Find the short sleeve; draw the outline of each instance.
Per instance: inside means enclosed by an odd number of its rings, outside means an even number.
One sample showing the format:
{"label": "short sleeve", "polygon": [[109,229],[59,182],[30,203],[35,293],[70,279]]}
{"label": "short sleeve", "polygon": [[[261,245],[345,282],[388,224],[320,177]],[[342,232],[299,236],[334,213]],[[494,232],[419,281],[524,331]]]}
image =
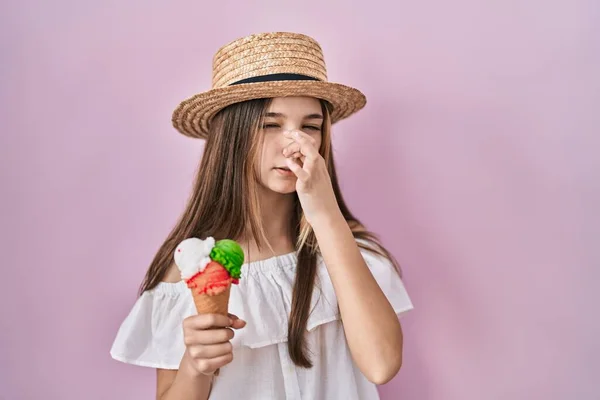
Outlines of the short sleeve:
{"label": "short sleeve", "polygon": [[176,283],[169,283],[161,282],[154,288],[143,293],[137,300],[119,328],[110,351],[111,357],[116,360],[130,364],[147,367],[167,369],[178,369],[185,350],[182,324],[184,319],[194,314],[195,310],[191,295],[182,282]]}
{"label": "short sleeve", "polygon": [[371,251],[360,248],[360,250],[366,263],[375,279],[395,311],[399,315],[414,308],[413,304],[402,280],[399,272],[395,267],[390,260],[382,256]]}

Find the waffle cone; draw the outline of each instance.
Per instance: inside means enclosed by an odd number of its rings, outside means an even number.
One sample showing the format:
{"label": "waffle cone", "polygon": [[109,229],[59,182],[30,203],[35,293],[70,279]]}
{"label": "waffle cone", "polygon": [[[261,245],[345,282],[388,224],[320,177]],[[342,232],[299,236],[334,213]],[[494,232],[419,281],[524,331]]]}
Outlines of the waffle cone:
{"label": "waffle cone", "polygon": [[193,290],[192,289],[193,298],[196,309],[199,314],[213,313],[217,314],[228,315],[228,307],[230,294],[231,284],[229,284],[225,290],[221,293],[214,295],[209,295],[204,293],[200,294]]}

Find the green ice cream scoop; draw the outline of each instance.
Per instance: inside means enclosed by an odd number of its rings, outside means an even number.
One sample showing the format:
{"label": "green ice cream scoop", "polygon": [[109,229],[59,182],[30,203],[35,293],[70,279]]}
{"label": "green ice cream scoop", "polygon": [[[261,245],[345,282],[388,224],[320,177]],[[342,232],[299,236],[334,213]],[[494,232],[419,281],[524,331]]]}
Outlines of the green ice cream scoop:
{"label": "green ice cream scoop", "polygon": [[241,268],[244,262],[244,253],[240,245],[236,241],[229,239],[224,239],[216,242],[210,254],[210,258],[214,261],[222,265],[229,273],[232,278],[237,279],[241,278]]}

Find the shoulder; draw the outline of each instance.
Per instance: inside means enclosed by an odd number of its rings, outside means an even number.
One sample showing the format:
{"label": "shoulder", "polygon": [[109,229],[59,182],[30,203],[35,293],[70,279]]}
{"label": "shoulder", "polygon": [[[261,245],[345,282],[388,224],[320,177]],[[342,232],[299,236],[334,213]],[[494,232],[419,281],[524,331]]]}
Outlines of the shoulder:
{"label": "shoulder", "polygon": [[166,271],[162,281],[166,283],[177,283],[181,281],[181,275],[179,270],[175,263],[173,262]]}

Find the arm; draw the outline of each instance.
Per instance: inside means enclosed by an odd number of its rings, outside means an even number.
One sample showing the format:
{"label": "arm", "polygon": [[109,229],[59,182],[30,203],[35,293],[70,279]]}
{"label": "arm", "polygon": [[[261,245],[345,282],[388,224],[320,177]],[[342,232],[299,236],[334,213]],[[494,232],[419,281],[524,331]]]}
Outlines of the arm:
{"label": "arm", "polygon": [[212,377],[198,373],[191,365],[187,351],[181,362],[179,370],[171,370],[157,369],[157,400],[208,400],[212,382]]}
{"label": "arm", "polygon": [[[157,381],[156,400],[208,400],[212,382],[212,377],[199,373],[192,365],[188,351],[186,351],[183,357],[178,370],[157,369]],[[180,273],[173,263],[168,270],[166,275],[163,281],[173,283],[178,282],[181,278]]]}
{"label": "arm", "polygon": [[369,380],[377,384],[384,384],[393,378],[400,369],[402,361],[403,334],[397,315],[368,268],[352,233],[341,213],[335,213],[317,219],[312,225],[326,266],[332,281],[337,298],[346,336],[351,353],[358,367]]}
{"label": "arm", "polygon": [[284,136],[294,141],[282,150],[289,167],[297,176],[296,191],[306,217],[313,228],[326,266],[332,281],[338,302],[346,336],[350,351],[357,366],[370,381],[377,384],[385,383],[394,377],[401,367],[403,338],[400,322],[391,305],[367,266],[350,229],[339,208],[325,161],[318,152],[317,140],[301,131],[284,131]]}
{"label": "arm", "polygon": [[[234,335],[233,329],[240,329],[244,327],[246,322],[231,314],[225,316],[218,314],[199,314],[186,318],[183,322],[184,340],[186,348],[178,370],[157,369],[157,400],[208,400],[212,386],[212,377],[216,370],[229,363],[233,360],[232,346],[230,341]],[[166,280],[176,282],[181,276],[171,272],[167,275]]]}

